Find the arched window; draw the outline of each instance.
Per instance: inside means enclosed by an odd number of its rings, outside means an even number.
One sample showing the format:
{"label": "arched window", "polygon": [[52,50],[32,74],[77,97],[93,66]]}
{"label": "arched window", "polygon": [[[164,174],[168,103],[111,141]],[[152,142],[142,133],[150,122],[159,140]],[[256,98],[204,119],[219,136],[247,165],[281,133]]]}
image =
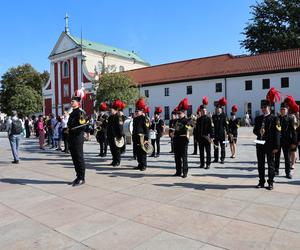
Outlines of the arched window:
{"label": "arched window", "polygon": [[125,71],[125,70],[124,66],[119,66],[119,72],[121,72]]}
{"label": "arched window", "polygon": [[63,77],[65,78],[69,77],[69,65],[67,61],[66,60],[63,64]]}

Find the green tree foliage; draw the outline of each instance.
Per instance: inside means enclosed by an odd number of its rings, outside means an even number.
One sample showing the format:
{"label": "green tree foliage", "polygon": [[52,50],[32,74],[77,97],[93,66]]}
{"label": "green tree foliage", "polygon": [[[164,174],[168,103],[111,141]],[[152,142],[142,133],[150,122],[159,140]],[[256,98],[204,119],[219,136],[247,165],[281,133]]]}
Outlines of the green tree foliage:
{"label": "green tree foliage", "polygon": [[129,76],[123,73],[107,73],[102,75],[98,81],[94,83],[95,88],[97,89],[96,94],[96,107],[98,107],[101,102],[105,102],[110,103],[117,99],[119,99],[126,103],[126,105],[130,105],[135,103],[135,102],[139,97],[139,91],[136,85]]}
{"label": "green tree foliage", "polygon": [[42,88],[48,79],[50,74],[46,71],[42,73],[37,72],[30,64],[26,64],[11,68],[2,76],[1,84],[0,99],[1,111],[8,114],[13,110],[15,110],[24,115],[29,115],[38,112],[42,112]]}
{"label": "green tree foliage", "polygon": [[300,0],[264,0],[260,3],[257,2],[256,6],[251,6],[251,13],[253,17],[250,19],[251,23],[248,23],[243,32],[243,34],[247,37],[239,44],[252,54],[264,52],[274,51],[300,47]]}

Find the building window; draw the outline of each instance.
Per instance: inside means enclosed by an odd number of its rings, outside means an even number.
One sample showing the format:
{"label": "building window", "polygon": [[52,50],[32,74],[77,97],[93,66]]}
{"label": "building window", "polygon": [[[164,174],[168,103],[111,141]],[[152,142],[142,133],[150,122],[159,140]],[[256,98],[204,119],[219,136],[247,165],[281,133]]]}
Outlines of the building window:
{"label": "building window", "polygon": [[68,78],[69,76],[69,65],[67,61],[66,60],[63,64],[63,76],[64,78]]}
{"label": "building window", "polygon": [[192,94],[192,86],[187,86],[187,95],[188,95]]}
{"label": "building window", "polygon": [[216,83],[216,92],[222,92],[222,83]]}
{"label": "building window", "polygon": [[63,87],[64,87],[63,92],[63,96],[65,97],[69,97],[69,84],[64,84]]}
{"label": "building window", "polygon": [[144,91],[145,97],[149,97],[149,90],[146,90]]}
{"label": "building window", "polygon": [[169,96],[169,88],[164,88],[164,94],[165,96]]}
{"label": "building window", "polygon": [[248,90],[252,90],[252,80],[246,80],[245,83],[245,90],[247,91]]}
{"label": "building window", "polygon": [[247,103],[247,108],[246,112],[248,113],[250,118],[252,117],[252,103],[248,102],[250,103]]}
{"label": "building window", "polygon": [[262,89],[269,89],[270,87],[270,79],[263,79],[262,82]]}
{"label": "building window", "polygon": [[281,79],[281,88],[288,88],[289,86],[289,78],[288,77],[284,77],[282,78]]}
{"label": "building window", "polygon": [[188,108],[187,112],[187,116],[190,117],[192,115],[193,111],[192,105],[189,105]]}
{"label": "building window", "polygon": [[124,66],[119,66],[119,72],[124,72],[125,70]]}
{"label": "building window", "polygon": [[164,118],[165,120],[169,120],[170,119],[170,115],[169,106],[165,106],[164,109]]}

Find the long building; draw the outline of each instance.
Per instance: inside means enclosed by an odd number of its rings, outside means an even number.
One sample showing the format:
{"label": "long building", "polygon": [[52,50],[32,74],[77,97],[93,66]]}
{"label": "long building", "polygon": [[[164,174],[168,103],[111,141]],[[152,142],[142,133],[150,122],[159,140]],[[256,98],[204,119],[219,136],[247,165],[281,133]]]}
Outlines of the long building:
{"label": "long building", "polygon": [[[272,87],[274,87],[281,92],[282,97],[292,94],[300,105],[300,49],[291,49],[289,50],[245,56],[234,56],[230,54],[226,54],[189,60],[170,63],[128,71],[127,73],[138,85],[140,89],[140,94],[145,96],[152,113],[158,105],[163,107],[163,118],[168,120],[172,111],[183,97],[188,97],[190,104],[188,113],[196,112],[198,106],[201,104],[203,96],[207,96],[209,100],[208,110],[214,112],[214,103],[224,96],[229,102],[225,109],[228,114],[235,103],[239,108],[237,115],[243,117],[247,111],[251,117],[257,116],[260,111],[261,100],[265,99],[267,91]],[[276,104],[273,108],[278,111],[278,107]]]}

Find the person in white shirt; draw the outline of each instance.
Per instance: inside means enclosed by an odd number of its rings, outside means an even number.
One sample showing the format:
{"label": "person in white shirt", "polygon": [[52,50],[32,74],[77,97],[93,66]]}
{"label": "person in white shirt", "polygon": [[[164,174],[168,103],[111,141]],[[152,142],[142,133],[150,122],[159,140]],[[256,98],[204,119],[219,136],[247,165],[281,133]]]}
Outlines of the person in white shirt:
{"label": "person in white shirt", "polygon": [[68,111],[65,111],[63,116],[61,125],[62,127],[62,133],[64,144],[64,148],[63,152],[68,153],[69,153],[68,137],[67,128],[67,124],[69,119],[69,115]]}

